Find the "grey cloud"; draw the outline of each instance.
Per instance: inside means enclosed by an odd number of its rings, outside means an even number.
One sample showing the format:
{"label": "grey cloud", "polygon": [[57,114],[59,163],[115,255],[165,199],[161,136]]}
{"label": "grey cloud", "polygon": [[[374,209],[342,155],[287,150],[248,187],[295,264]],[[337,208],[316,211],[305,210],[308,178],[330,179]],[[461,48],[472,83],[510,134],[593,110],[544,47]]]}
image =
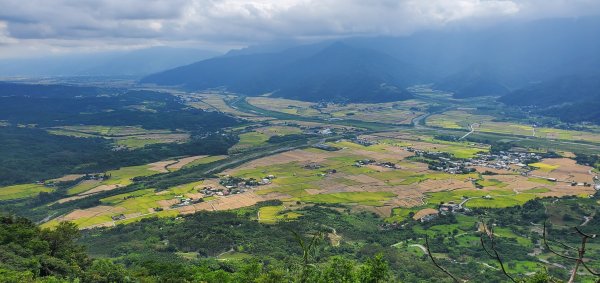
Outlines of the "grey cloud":
{"label": "grey cloud", "polygon": [[547,17],[578,16],[600,12],[600,1],[592,0],[380,0],[191,0],[0,0],[0,21],[5,23],[2,32],[3,41],[16,47],[25,44],[52,44],[57,41],[75,47],[101,43],[112,46],[123,44],[145,45],[159,43],[167,44],[175,42],[209,42],[215,45],[241,45],[279,39],[303,39],[340,37],[358,35],[404,35],[420,29],[438,28],[455,23],[477,23],[509,19],[531,19]]}

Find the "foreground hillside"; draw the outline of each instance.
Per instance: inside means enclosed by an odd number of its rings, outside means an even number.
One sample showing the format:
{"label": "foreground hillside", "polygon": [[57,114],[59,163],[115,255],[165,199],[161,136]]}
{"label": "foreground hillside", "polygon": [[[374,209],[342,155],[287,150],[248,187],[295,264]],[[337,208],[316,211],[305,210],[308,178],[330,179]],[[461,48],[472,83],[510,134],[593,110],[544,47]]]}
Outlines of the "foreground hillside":
{"label": "foreground hillside", "polygon": [[[500,272],[496,262],[484,252],[479,237],[486,241],[484,235],[470,235],[470,223],[478,223],[475,216],[443,217],[431,222],[407,221],[403,227],[383,226],[376,216],[368,213],[347,213],[342,206],[308,206],[299,211],[304,216],[295,221],[283,221],[272,224],[261,224],[251,220],[258,210],[277,203],[270,202],[246,209],[230,212],[205,212],[173,220],[152,219],[108,230],[92,230],[80,234],[74,225],[65,222],[52,230],[40,229],[26,219],[7,217],[0,218],[0,272],[3,282],[116,282],[373,282],[431,282],[433,277],[438,282],[453,282],[451,278],[431,262],[426,253],[429,247],[438,264],[455,276],[481,282],[505,282],[508,277]],[[494,251],[499,252],[510,276],[522,282],[561,282],[553,276],[560,276],[561,265],[573,264],[554,255],[546,257],[549,262],[561,261],[548,272],[533,262],[521,265],[516,263],[531,260],[536,253],[536,227],[530,227],[529,221],[536,222],[547,217],[557,217],[571,209],[593,210],[592,202],[577,203],[573,200],[550,200],[544,201],[531,201],[520,207],[484,211],[497,226]],[[572,221],[563,216],[563,224],[554,226],[548,231],[553,240],[570,243],[578,238],[568,236]],[[478,259],[465,265],[456,264],[446,258],[457,256]],[[597,232],[598,222],[592,219],[583,230],[587,233]],[[583,269],[578,282],[594,282],[593,278],[584,274]],[[598,268],[598,263],[588,262],[589,268]],[[592,250],[598,245],[592,241],[587,245]],[[422,239],[430,233],[428,246]],[[528,229],[533,232],[531,240],[526,233]],[[85,253],[86,248],[95,259]],[[524,272],[529,275],[517,275]]]}

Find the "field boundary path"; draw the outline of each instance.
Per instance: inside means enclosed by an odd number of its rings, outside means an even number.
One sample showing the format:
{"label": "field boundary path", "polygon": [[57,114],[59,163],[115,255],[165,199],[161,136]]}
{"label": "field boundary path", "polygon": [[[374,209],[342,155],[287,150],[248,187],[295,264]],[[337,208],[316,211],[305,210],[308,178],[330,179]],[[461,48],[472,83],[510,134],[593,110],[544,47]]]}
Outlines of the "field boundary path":
{"label": "field boundary path", "polygon": [[475,131],[473,127],[473,124],[469,124],[470,131],[458,139],[461,140],[465,138],[471,134]]}

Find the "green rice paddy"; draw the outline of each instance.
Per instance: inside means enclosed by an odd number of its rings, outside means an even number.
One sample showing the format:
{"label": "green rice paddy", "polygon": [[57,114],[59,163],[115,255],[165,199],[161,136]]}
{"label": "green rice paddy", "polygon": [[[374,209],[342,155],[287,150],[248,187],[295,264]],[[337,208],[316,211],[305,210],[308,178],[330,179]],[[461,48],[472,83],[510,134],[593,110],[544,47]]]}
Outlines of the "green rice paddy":
{"label": "green rice paddy", "polygon": [[269,138],[269,136],[265,134],[257,132],[247,132],[249,133],[244,133],[239,135],[239,139],[240,139],[238,143],[232,147],[232,151],[258,146],[266,143],[266,142]]}
{"label": "green rice paddy", "polygon": [[22,185],[17,185],[2,187],[0,189],[0,200],[6,200],[19,199],[37,196],[40,192],[50,192],[54,190],[41,184],[20,184]]}
{"label": "green rice paddy", "polygon": [[68,192],[69,195],[73,195],[85,192],[101,185],[115,185],[126,186],[134,182],[131,180],[136,177],[144,176],[148,176],[160,173],[149,169],[151,167],[148,165],[142,165],[138,166],[124,167],[117,170],[106,171],[106,174],[111,176],[107,180],[96,182],[83,182],[69,189]]}
{"label": "green rice paddy", "polygon": [[290,199],[293,201],[297,201],[313,203],[342,204],[359,204],[364,205],[377,206],[381,205],[386,201],[396,196],[396,194],[389,192],[345,192],[341,193],[320,194],[312,195],[307,195],[297,198]]}
{"label": "green rice paddy", "polygon": [[227,158],[227,156],[225,155],[219,155],[215,156],[209,156],[197,159],[185,165],[183,168],[191,167],[193,166],[211,163],[217,161]]}
{"label": "green rice paddy", "polygon": [[281,213],[285,210],[285,206],[267,206],[265,207],[261,207],[258,212],[259,216],[258,221],[261,223],[269,224],[273,224],[279,221],[291,220],[300,217],[302,214],[293,211],[289,212]]}
{"label": "green rice paddy", "polygon": [[478,180],[476,183],[484,187],[495,187],[502,188],[507,186],[508,184],[502,182],[496,179],[481,179],[483,180]]}
{"label": "green rice paddy", "polygon": [[546,172],[550,172],[555,170],[560,166],[558,165],[553,165],[540,162],[536,162],[538,163],[532,163],[528,165],[534,167],[541,169],[539,170]]}

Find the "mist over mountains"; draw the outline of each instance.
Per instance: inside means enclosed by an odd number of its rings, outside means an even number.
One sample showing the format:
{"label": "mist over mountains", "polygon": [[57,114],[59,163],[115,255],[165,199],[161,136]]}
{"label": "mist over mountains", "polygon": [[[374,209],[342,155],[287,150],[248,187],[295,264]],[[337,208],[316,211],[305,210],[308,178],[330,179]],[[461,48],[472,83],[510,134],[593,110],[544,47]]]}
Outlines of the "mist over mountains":
{"label": "mist over mountains", "polygon": [[85,54],[69,54],[26,59],[8,59],[0,60],[0,76],[23,76],[27,77],[46,76],[128,76],[139,77],[171,68],[219,55],[220,53],[198,49],[165,47],[153,47],[149,48],[129,51],[119,51]]}
{"label": "mist over mountains", "polygon": [[141,82],[163,85],[176,85],[191,89],[201,89],[222,87],[248,95],[258,95],[269,93],[274,96],[313,101],[334,99],[342,97],[350,101],[369,102],[400,100],[411,97],[404,89],[409,85],[417,83],[433,83],[436,88],[454,92],[456,97],[490,96],[501,96],[530,85],[562,78],[599,75],[600,47],[600,17],[572,19],[548,19],[525,23],[510,23],[479,30],[450,30],[423,32],[405,37],[354,38],[286,48],[286,44],[255,47],[234,51],[224,56],[202,61],[145,77]]}

